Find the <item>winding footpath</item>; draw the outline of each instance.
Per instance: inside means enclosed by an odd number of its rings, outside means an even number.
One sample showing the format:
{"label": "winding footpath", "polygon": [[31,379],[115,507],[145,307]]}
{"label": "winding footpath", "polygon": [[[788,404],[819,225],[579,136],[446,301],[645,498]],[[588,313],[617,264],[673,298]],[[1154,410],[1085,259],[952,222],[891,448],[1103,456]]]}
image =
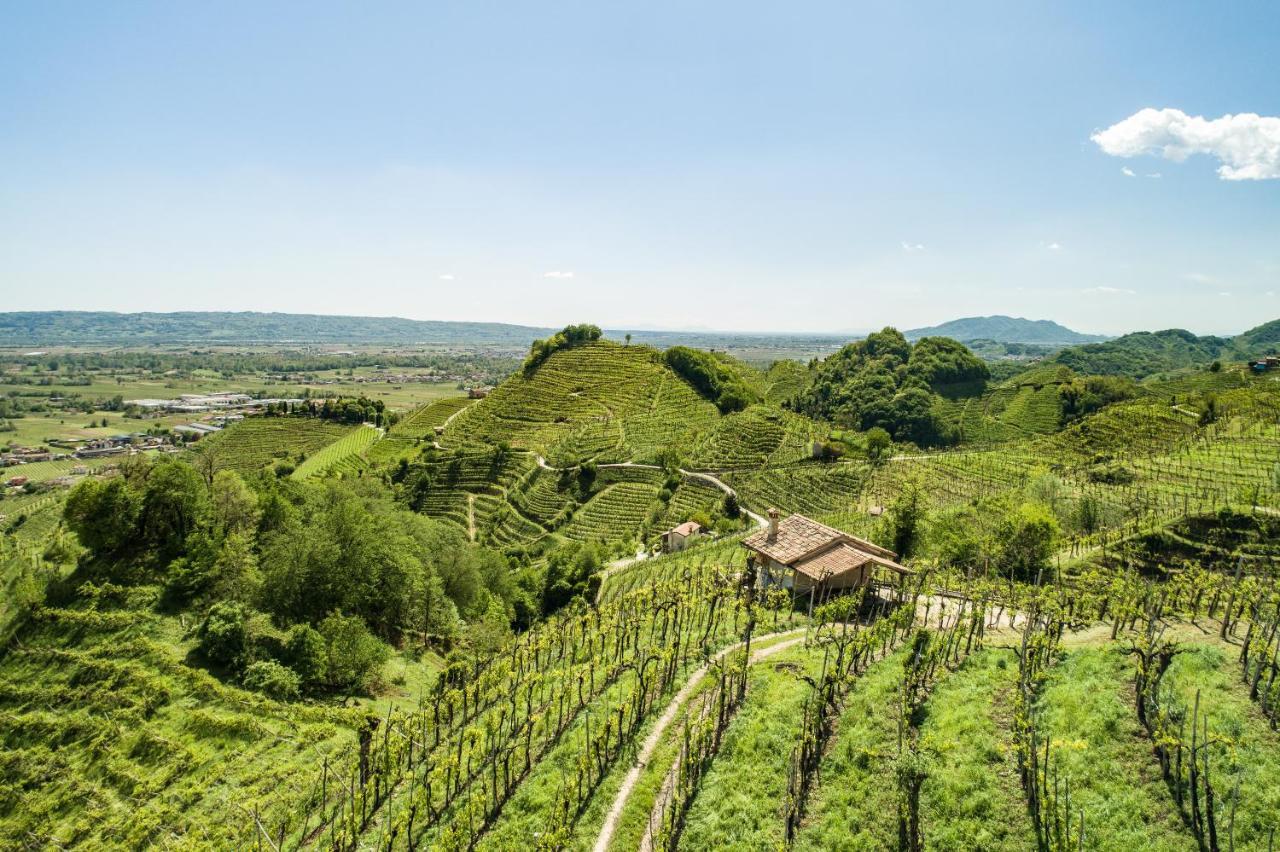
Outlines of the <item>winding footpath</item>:
{"label": "winding footpath", "polygon": [[[664,733],[677,716],[679,711],[709,672],[712,664],[744,646],[741,641],[721,650],[692,674],[672,699],[648,735],[616,794],[593,848],[593,852],[606,852],[610,844],[628,800],[642,773],[660,744]],[[763,639],[783,638],[784,639],[752,653],[750,663],[754,664],[804,641],[807,628],[799,628],[756,638]],[[647,829],[641,848],[652,844]],[[664,790],[671,782],[669,776],[663,783]],[[660,790],[656,802],[661,803],[663,790]]]}

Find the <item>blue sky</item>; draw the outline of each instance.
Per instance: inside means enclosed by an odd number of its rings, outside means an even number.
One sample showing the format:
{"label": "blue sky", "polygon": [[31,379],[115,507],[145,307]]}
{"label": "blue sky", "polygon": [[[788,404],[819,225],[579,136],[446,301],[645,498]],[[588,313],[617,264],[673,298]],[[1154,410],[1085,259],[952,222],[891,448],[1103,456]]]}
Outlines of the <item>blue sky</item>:
{"label": "blue sky", "polygon": [[[1270,117],[1280,116],[1280,6],[1261,3],[497,3],[24,3],[0,10],[0,289],[6,309],[269,310],[561,324],[589,320],[608,326],[838,332],[994,313],[1055,319],[1082,330],[1110,333],[1177,326],[1201,332],[1235,332],[1280,315],[1280,178],[1280,141]],[[1259,179],[1224,179],[1218,171],[1233,157]],[[1262,116],[1245,126],[1212,122],[1242,112]]]}

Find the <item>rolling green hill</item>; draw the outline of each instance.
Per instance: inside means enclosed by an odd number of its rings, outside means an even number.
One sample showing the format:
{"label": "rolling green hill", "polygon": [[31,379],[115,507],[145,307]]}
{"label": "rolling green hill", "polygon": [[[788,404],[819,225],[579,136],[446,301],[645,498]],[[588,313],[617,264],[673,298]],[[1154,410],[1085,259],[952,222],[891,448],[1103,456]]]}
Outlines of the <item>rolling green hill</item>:
{"label": "rolling green hill", "polygon": [[653,460],[664,447],[686,445],[698,431],[712,427],[720,417],[714,405],[705,399],[663,363],[660,352],[645,346],[625,346],[604,339],[555,352],[530,375],[515,375],[451,422],[444,435],[446,445],[509,442],[511,446],[539,453],[557,465],[571,465],[587,459],[603,462]]}
{"label": "rolling green hill", "polygon": [[1106,336],[1080,333],[1049,320],[1031,320],[1000,315],[964,318],[946,322],[936,326],[905,331],[903,336],[912,341],[931,336],[946,337],[965,342],[976,340],[990,340],[1002,343],[1056,344],[1061,345],[1088,343],[1106,340]]}

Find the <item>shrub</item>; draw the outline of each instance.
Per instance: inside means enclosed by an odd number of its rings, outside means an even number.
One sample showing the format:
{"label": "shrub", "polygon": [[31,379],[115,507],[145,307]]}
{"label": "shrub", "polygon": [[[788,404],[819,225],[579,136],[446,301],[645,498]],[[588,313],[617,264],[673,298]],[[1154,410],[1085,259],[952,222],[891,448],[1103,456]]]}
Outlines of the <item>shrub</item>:
{"label": "shrub", "polygon": [[243,677],[244,687],[281,701],[295,699],[299,696],[300,676],[289,668],[274,661],[259,661],[248,666]]}
{"label": "shrub", "polygon": [[324,637],[316,630],[307,624],[298,624],[291,629],[286,644],[286,656],[289,666],[297,675],[302,686],[306,688],[313,688],[325,682],[328,666],[328,650]]}
{"label": "shrub", "polygon": [[380,668],[390,658],[390,648],[371,634],[363,621],[358,617],[332,613],[319,624],[319,632],[326,643],[327,653],[326,680],[330,687],[337,689],[352,689],[368,687],[375,679]]}
{"label": "shrub", "polygon": [[242,604],[230,602],[220,602],[213,605],[197,633],[200,652],[209,662],[237,669],[245,660],[249,648],[248,611]]}
{"label": "shrub", "polygon": [[1000,531],[1002,565],[1017,577],[1027,580],[1035,580],[1038,572],[1047,567],[1054,550],[1059,530],[1057,520],[1048,508],[1038,504],[1028,503],[1009,514]]}

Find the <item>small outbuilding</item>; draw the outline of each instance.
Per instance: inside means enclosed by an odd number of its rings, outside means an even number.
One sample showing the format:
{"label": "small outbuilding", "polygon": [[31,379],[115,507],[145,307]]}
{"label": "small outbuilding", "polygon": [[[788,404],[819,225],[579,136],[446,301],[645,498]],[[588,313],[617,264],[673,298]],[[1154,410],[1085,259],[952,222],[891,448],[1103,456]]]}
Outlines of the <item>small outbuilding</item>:
{"label": "small outbuilding", "polygon": [[780,521],[778,509],[770,509],[767,527],[744,539],[743,544],[751,553],[757,569],[758,582],[763,586],[781,587],[801,592],[817,589],[823,592],[855,588],[871,583],[878,568],[900,576],[911,574],[911,570],[897,562],[897,555],[892,551],[795,513]]}
{"label": "small outbuilding", "polygon": [[663,533],[664,552],[671,553],[682,551],[705,532],[703,527],[695,521],[687,521]]}

